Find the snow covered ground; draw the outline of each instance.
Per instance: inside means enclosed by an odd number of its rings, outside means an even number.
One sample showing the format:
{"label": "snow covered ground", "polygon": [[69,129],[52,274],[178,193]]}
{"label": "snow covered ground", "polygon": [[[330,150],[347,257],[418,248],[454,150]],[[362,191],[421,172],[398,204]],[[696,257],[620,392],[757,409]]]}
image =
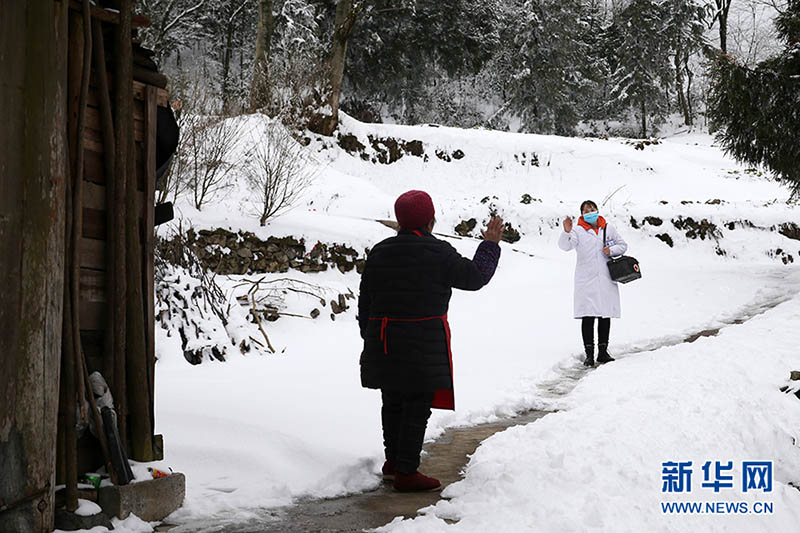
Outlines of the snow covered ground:
{"label": "snow covered ground", "polygon": [[[474,424],[533,408],[563,409],[530,426],[511,429],[488,440],[473,457],[464,481],[447,490],[452,501],[439,504],[424,518],[391,526],[400,530],[459,528],[478,531],[528,529],[550,531],[698,530],[716,527],[748,531],[799,518],[800,495],[785,484],[800,477],[792,436],[797,432],[800,402],[776,391],[792,369],[800,368],[796,323],[800,302],[794,298],[743,325],[727,327],[720,336],[664,348],[698,332],[723,326],[763,305],[793,296],[800,288],[795,266],[780,259],[799,255],[800,245],[770,228],[800,219],[783,188],[724,157],[705,134],[683,134],[637,150],[632,140],[566,138],[423,126],[364,125],[346,118],[342,132],[354,135],[365,148],[354,155],[316,138],[310,144],[323,170],[296,209],[260,228],[250,205],[250,194],[240,185],[225,198],[199,212],[182,202],[178,215],[195,227],[253,231],[260,237],[293,235],[311,241],[346,243],[361,251],[393,233],[373,219],[391,219],[394,197],[408,189],[425,189],[435,200],[438,232],[451,235],[456,224],[473,216],[481,225],[495,209],[522,234],[519,243],[504,244],[500,266],[491,284],[478,293],[455,293],[451,305],[457,411],[434,411],[427,433],[431,439],[450,426]],[[332,322],[325,312],[316,320],[283,318],[266,326],[278,354],[250,354],[193,366],[184,360],[179,339],[160,330],[157,338],[156,431],[164,434],[166,461],[158,465],[187,473],[186,504],[169,518],[176,523],[242,518],[255,509],[289,504],[300,497],[328,497],[376,487],[382,458],[378,392],[360,388],[358,361],[361,344],[353,306]],[[538,387],[581,359],[580,325],[571,316],[574,256],[556,248],[561,218],[577,214],[581,200],[606,201],[600,213],[619,228],[642,267],[644,278],[621,289],[623,318],[612,322],[611,353],[641,352],[591,373],[569,397],[554,401]],[[770,518],[671,517],[660,514],[661,488],[661,461],[775,460],[775,514]],[[390,165],[375,163],[370,137],[421,141],[427,158],[407,154]],[[322,274],[283,274],[337,291],[358,291],[359,275],[331,270]],[[670,221],[680,217],[715,224],[715,237],[690,239]],[[447,238],[464,256],[473,254],[477,240]],[[246,127],[255,135],[263,125],[263,117],[251,116]],[[724,493],[725,500],[754,501],[750,494]],[[674,242],[672,248],[654,236],[667,233]],[[449,517],[462,520],[455,526],[445,525]]]}
{"label": "snow covered ground", "polygon": [[[563,402],[559,411],[529,425],[513,427],[486,440],[469,460],[465,479],[445,489],[444,498],[418,519],[392,522],[384,531],[691,531],[794,531],[800,518],[799,463],[800,401],[778,390],[788,379],[788,370],[799,366],[797,322],[800,318],[800,298],[796,296],[742,325],[727,327],[717,336],[624,358],[590,373]],[[772,461],[774,481],[770,491],[742,489],[743,461]],[[692,490],[679,493],[664,493],[663,462],[692,462]],[[731,464],[731,487],[717,491],[702,484],[716,480],[716,462]],[[701,511],[695,514],[664,510],[666,505],[677,502],[699,503]],[[706,479],[702,466],[711,460],[710,477]],[[761,515],[759,511],[764,504],[771,504],[771,512]],[[800,281],[795,274],[785,282],[795,285]],[[454,526],[443,520],[458,520]],[[723,501],[723,512],[716,506]]]}

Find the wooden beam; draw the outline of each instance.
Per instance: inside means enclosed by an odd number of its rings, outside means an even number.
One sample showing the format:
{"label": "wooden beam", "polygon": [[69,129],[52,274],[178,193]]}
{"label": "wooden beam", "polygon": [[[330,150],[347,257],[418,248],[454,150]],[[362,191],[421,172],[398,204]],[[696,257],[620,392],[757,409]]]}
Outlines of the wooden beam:
{"label": "wooden beam", "polygon": [[0,531],[49,531],[53,530],[57,418],[60,374],[59,369],[63,309],[65,176],[68,171],[68,150],[66,146],[67,33],[65,4],[30,0],[2,2],[0,21],[0,53],[3,69],[0,85],[0,226],[0,285],[3,289],[0,319],[0,454],[3,464],[0,480],[0,500],[9,507],[0,514]]}
{"label": "wooden beam", "polygon": [[83,215],[82,222],[83,228],[82,237],[87,238],[102,240],[106,240],[107,236],[107,232],[105,212],[100,210],[87,207],[84,207],[82,211]]}
{"label": "wooden beam", "polygon": [[162,74],[144,68],[134,64],[133,69],[133,73],[134,79],[143,83],[164,89],[168,83],[168,78]]}
{"label": "wooden beam", "polygon": [[68,128],[70,143],[70,166],[68,191],[71,191],[71,205],[68,200],[67,218],[72,217],[71,224],[67,224],[66,246],[68,251],[65,272],[68,288],[64,292],[64,318],[62,352],[62,371],[64,375],[64,393],[61,397],[66,415],[64,419],[64,453],[66,510],[73,513],[78,507],[77,486],[77,436],[75,426],[75,404],[79,405],[81,418],[85,419],[86,413],[82,399],[85,395],[85,385],[83,373],[79,368],[81,349],[80,341],[79,288],[80,239],[82,234],[82,207],[84,147],[84,135],[86,128],[86,112],[91,68],[92,42],[89,0],[81,0],[81,11],[69,13],[68,84]]}
{"label": "wooden beam", "polygon": [[81,267],[99,270],[105,270],[109,268],[106,258],[106,241],[84,237],[81,240]]}
{"label": "wooden beam", "polygon": [[111,299],[116,320],[114,335],[115,374],[113,395],[117,409],[120,438],[123,446],[128,452],[128,396],[126,388],[127,377],[128,341],[127,337],[128,327],[128,284],[126,268],[126,259],[127,238],[126,229],[127,211],[126,190],[129,180],[133,180],[134,157],[132,133],[132,63],[131,28],[129,17],[132,9],[132,0],[120,0],[118,5],[123,16],[114,29],[114,70],[113,83],[115,106],[115,139],[116,143],[115,156],[116,163],[114,205],[116,207],[113,233],[118,237],[109,243],[113,245],[115,291]]}
{"label": "wooden beam", "polygon": [[[88,207],[84,207],[82,211],[83,212],[82,223],[83,226],[82,237],[92,239],[106,241],[109,237],[106,219],[106,214],[105,210],[96,209]],[[113,243],[120,240],[124,240],[124,234],[112,233],[110,241]],[[139,193],[134,201],[138,204],[142,201],[143,195]],[[142,219],[140,215],[139,219],[141,224]]]}
{"label": "wooden beam", "polygon": [[[145,96],[145,88],[148,86],[144,83],[136,81],[133,82],[134,96],[135,101],[143,101]],[[168,92],[163,89],[158,89],[157,93],[158,95],[158,107],[164,107],[168,106]],[[90,107],[99,107],[100,105],[96,91],[90,91],[89,102]],[[113,81],[110,75],[108,80],[109,86],[113,88]]]}
{"label": "wooden beam", "polygon": [[143,274],[142,269],[143,246],[138,213],[142,206],[137,201],[137,191],[135,158],[136,148],[132,133],[133,123],[133,98],[132,81],[123,84],[123,80],[132,80],[132,48],[130,38],[130,21],[127,16],[131,13],[133,0],[120,0],[119,48],[115,57],[123,67],[115,77],[120,97],[116,115],[125,121],[127,138],[126,165],[126,219],[125,223],[126,237],[127,306],[126,313],[126,348],[126,392],[128,412],[128,426],[129,458],[146,463],[153,459],[152,432],[150,417],[149,389],[147,380],[146,331],[144,320],[144,307],[145,303],[142,287]]}
{"label": "wooden beam", "polygon": [[103,302],[90,302],[84,301],[80,303],[80,320],[84,330],[103,330],[105,326],[105,316],[107,312],[107,303]]}
{"label": "wooden beam", "polygon": [[[105,271],[90,269],[83,267],[80,270],[79,290],[80,292],[80,300],[88,302],[106,302],[106,275]],[[82,330],[86,329],[84,326]]]}
{"label": "wooden beam", "polygon": [[144,198],[144,241],[143,288],[145,307],[146,355],[149,390],[151,434],[154,434],[155,411],[154,413],[155,351],[154,331],[155,326],[154,281],[154,220],[156,165],[157,107],[158,93],[156,87],[147,87],[145,102],[145,179],[146,183]]}
{"label": "wooden beam", "polygon": [[[94,142],[97,148],[105,147],[105,135],[103,129],[103,121],[101,109],[91,106],[87,108],[87,123],[86,140]],[[145,132],[144,115],[135,116],[134,124],[136,139],[138,141],[143,142],[145,138]],[[111,153],[113,157],[113,149]]]}
{"label": "wooden beam", "polygon": [[[134,81],[133,88],[134,86],[134,98],[138,100],[145,100],[145,90],[146,84]],[[158,98],[157,99],[157,106],[164,107],[168,106],[168,93],[166,90],[159,88],[157,91]]]}
{"label": "wooden beam", "polygon": [[[102,208],[106,210],[106,227],[114,227],[115,215],[114,201],[115,195],[115,154],[116,146],[105,50],[105,38],[101,22],[94,18],[92,26],[95,45],[94,66],[92,78],[96,85],[90,92],[95,94],[99,103],[97,121],[103,137],[103,145],[102,164],[98,166],[96,158],[92,163],[92,168],[87,171],[98,173],[106,186],[87,190],[89,198],[93,200],[95,195],[102,198]],[[109,386],[113,388],[115,358],[114,353],[114,327],[116,322],[113,306],[107,306],[105,330],[101,352],[102,365],[95,368],[101,372]],[[113,246],[103,248],[104,255],[99,258],[104,259],[102,268],[105,272],[105,297],[108,301],[115,288]],[[86,175],[87,180],[92,181],[92,175]],[[95,205],[89,205],[89,207],[101,208]],[[90,107],[89,110],[93,112],[96,108]]]}
{"label": "wooden beam", "polygon": [[[91,7],[91,17],[100,21],[118,25],[119,23],[119,13],[115,10],[100,8],[102,7]],[[131,20],[131,26],[135,28],[138,27],[150,27],[152,24],[151,20],[147,17],[142,15],[134,15]],[[69,7],[74,10],[80,10],[81,6],[80,2],[76,0],[70,0]]]}

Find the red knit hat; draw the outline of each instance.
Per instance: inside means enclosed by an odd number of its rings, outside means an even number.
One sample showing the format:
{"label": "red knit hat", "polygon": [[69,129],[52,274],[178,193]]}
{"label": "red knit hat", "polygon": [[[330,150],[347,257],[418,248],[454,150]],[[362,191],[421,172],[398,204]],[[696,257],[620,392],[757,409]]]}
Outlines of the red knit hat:
{"label": "red knit hat", "polygon": [[434,206],[431,198],[426,192],[417,190],[411,190],[399,196],[394,205],[396,218],[400,228],[412,230],[421,228],[425,226],[433,220],[435,215]]}

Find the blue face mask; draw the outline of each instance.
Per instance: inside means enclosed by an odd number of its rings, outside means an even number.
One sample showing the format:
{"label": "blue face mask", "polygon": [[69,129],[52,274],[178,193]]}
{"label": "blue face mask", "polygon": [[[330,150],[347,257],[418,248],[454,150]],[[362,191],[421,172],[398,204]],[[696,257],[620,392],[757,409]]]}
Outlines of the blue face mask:
{"label": "blue face mask", "polygon": [[583,215],[583,219],[588,223],[593,225],[597,222],[599,215],[600,214],[596,211],[592,211]]}

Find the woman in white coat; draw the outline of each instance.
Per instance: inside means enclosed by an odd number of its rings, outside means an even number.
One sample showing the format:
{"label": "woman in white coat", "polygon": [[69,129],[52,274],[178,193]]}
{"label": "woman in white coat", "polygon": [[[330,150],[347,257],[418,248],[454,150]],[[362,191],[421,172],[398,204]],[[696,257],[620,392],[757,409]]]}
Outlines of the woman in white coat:
{"label": "woman in white coat", "polygon": [[581,215],[576,227],[569,216],[563,220],[563,229],[558,242],[560,248],[565,251],[576,250],[577,254],[574,287],[574,317],[582,320],[582,334],[586,357],[584,364],[588,366],[594,366],[594,321],[598,320],[598,363],[606,363],[614,360],[607,352],[610,328],[610,318],[620,318],[620,302],[618,284],[611,279],[607,265],[608,257],[622,255],[627,249],[627,244],[612,225],[607,224],[604,218],[599,216],[597,204],[589,199],[581,204]]}

